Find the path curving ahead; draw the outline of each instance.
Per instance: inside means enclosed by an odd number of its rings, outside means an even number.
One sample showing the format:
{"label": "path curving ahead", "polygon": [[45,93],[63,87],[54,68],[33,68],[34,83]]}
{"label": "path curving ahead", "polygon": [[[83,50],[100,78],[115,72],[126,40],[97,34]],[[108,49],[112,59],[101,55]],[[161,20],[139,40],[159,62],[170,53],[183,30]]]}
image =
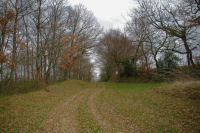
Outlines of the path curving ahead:
{"label": "path curving ahead", "polygon": [[101,115],[98,110],[96,106],[95,100],[105,88],[103,85],[103,88],[97,89],[95,89],[95,92],[90,96],[89,101],[89,107],[91,112],[93,116],[97,121],[103,128],[105,133],[110,133],[114,132],[114,130],[111,125],[109,121],[104,118],[105,117]]}
{"label": "path curving ahead", "polygon": [[113,127],[113,125],[110,120],[109,117],[114,117],[111,115],[115,113],[113,113],[113,109],[108,107],[109,106],[104,106],[105,109],[106,107],[107,112],[111,112],[112,110],[112,114],[107,113],[109,114],[106,115],[101,113],[101,112],[97,106],[97,99],[100,94],[104,91],[105,91],[105,87],[102,83],[101,87],[92,88],[88,89],[81,90],[81,91],[68,98],[64,101],[59,104],[49,113],[48,118],[44,123],[44,128],[45,126],[44,132],[47,133],[79,133],[81,130],[80,122],[78,116],[78,108],[80,107],[82,102],[86,100],[87,102],[87,108],[88,112],[102,129],[104,130],[98,132],[103,133],[121,133],[122,130],[120,131]]}
{"label": "path curving ahead", "polygon": [[49,117],[45,123],[45,132],[48,133],[62,133],[66,132],[73,133],[77,133],[79,130],[79,123],[77,119],[77,109],[79,104],[86,94],[87,94],[88,90],[82,90],[82,91],[70,97],[64,102],[63,102],[58,105],[50,112]]}

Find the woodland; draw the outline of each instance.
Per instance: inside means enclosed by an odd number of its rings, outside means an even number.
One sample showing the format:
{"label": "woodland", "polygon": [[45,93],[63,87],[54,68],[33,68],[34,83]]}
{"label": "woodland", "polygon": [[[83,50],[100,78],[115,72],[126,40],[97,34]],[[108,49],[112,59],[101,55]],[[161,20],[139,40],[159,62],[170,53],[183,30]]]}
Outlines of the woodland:
{"label": "woodland", "polygon": [[[165,1],[151,0],[137,0],[137,7],[132,8],[129,14],[129,19],[123,29],[110,29],[104,30],[92,12],[87,10],[83,5],[78,5],[72,6],[65,0],[2,0],[0,4],[0,88],[10,88],[13,84],[22,83],[44,85],[56,81],[60,81],[68,79],[75,79],[89,81],[94,80],[96,76],[94,72],[97,67],[100,74],[98,78],[102,81],[116,81],[125,80],[129,78],[138,79],[157,81],[164,81],[189,78],[198,78],[200,73],[199,69],[200,61],[200,36],[199,32],[200,18],[200,0],[182,0],[178,1],[172,0]],[[90,61],[95,59],[95,62]]]}
{"label": "woodland", "polygon": [[200,133],[200,0],[135,0],[136,5],[132,5],[128,15],[129,17],[123,28],[114,28],[106,29],[94,14],[83,5],[72,5],[66,0],[0,0],[0,133]]}

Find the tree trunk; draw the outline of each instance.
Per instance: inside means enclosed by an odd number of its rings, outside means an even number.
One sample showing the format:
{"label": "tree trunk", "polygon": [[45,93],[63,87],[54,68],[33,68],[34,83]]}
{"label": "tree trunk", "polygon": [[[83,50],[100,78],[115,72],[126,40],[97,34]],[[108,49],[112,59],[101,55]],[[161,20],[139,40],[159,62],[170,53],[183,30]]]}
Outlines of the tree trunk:
{"label": "tree trunk", "polygon": [[1,79],[0,81],[3,81],[3,63],[1,61],[0,65],[0,69]]}
{"label": "tree trunk", "polygon": [[[24,61],[24,67],[23,65],[24,69],[24,73],[23,78],[24,76],[24,81],[26,81],[26,63]],[[26,60],[25,59],[25,61],[26,61]]]}
{"label": "tree trunk", "polygon": [[158,69],[159,68],[158,61],[156,57],[157,57],[157,55],[153,55],[154,60],[156,64],[156,68]]}
{"label": "tree trunk", "polygon": [[187,57],[188,66],[191,66],[191,64],[194,69],[195,65],[193,59],[192,52],[188,45],[187,41],[185,36],[182,38],[184,45],[186,51]]}
{"label": "tree trunk", "polygon": [[56,80],[56,60],[53,65],[53,80]]}
{"label": "tree trunk", "polygon": [[51,58],[49,56],[49,61],[48,68],[45,74],[46,83],[47,82],[48,82],[50,78],[51,71],[51,67],[52,63],[51,62]]}
{"label": "tree trunk", "polygon": [[43,77],[43,56],[39,57],[41,58],[40,61],[40,79],[44,78]]}
{"label": "tree trunk", "polygon": [[34,70],[34,54],[33,49],[32,47],[31,56],[32,56],[31,59],[31,65],[32,63],[31,67],[32,75],[32,79],[35,79]]}
{"label": "tree trunk", "polygon": [[[2,40],[0,46],[0,54],[3,54],[3,48],[5,44],[5,33],[3,29],[1,36],[2,39],[0,40]],[[0,63],[0,68],[1,80],[0,81],[3,81],[3,62]]]}
{"label": "tree trunk", "polygon": [[31,79],[30,78],[29,64],[30,60],[29,62],[29,47],[27,42],[27,54],[26,52],[27,56],[26,64],[27,74],[27,80]]}
{"label": "tree trunk", "polygon": [[26,79],[29,80],[30,78],[30,61],[29,57],[30,59],[29,50],[29,38],[28,27],[24,17],[23,15],[23,21],[25,26],[25,30],[26,34],[25,33],[26,37],[26,62],[25,60],[26,64],[26,71],[27,75]]}
{"label": "tree trunk", "polygon": [[41,76],[40,73],[40,64],[39,66],[40,54],[39,52],[40,48],[40,37],[41,27],[40,23],[42,22],[40,22],[41,16],[41,8],[42,0],[39,0],[38,10],[37,23],[37,27],[36,25],[37,31],[37,37],[36,44],[37,42],[36,51],[36,64],[37,78],[38,80]]}
{"label": "tree trunk", "polygon": [[43,67],[44,77],[46,81],[46,55],[44,55],[44,69]]}
{"label": "tree trunk", "polygon": [[[16,44],[17,34],[16,36],[17,32],[17,26],[18,18],[18,14],[17,14],[16,14],[14,23],[13,38],[13,44],[12,57],[12,61],[11,74],[10,73],[11,78],[10,76],[11,81],[16,81],[17,80],[16,65],[17,65],[16,62],[16,52],[17,48]],[[14,76],[15,73],[15,78]],[[17,11],[15,12],[17,13]],[[17,4],[17,1],[16,2]]]}

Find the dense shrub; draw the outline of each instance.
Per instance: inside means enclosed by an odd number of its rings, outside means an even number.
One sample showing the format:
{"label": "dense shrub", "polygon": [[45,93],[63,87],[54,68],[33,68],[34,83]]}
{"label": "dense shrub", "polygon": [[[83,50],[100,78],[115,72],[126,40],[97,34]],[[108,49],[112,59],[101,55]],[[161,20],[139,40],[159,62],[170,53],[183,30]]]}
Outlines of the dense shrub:
{"label": "dense shrub", "polygon": [[1,94],[11,94],[20,93],[24,93],[32,91],[37,90],[40,88],[40,85],[38,80],[32,80],[28,81],[19,81],[11,83],[1,83],[0,95]]}
{"label": "dense shrub", "polygon": [[136,67],[137,69],[136,64],[134,58],[132,59],[123,59],[119,61],[120,65],[120,77],[127,77],[136,76],[137,74],[137,72]]}
{"label": "dense shrub", "polygon": [[106,82],[107,81],[110,79],[110,75],[108,73],[108,71],[107,73],[104,69],[101,73],[100,77],[100,81]]}
{"label": "dense shrub", "polygon": [[165,68],[176,68],[177,67],[180,60],[180,58],[172,52],[168,51],[166,51],[165,53],[164,51],[163,57],[162,55],[158,61],[158,70]]}

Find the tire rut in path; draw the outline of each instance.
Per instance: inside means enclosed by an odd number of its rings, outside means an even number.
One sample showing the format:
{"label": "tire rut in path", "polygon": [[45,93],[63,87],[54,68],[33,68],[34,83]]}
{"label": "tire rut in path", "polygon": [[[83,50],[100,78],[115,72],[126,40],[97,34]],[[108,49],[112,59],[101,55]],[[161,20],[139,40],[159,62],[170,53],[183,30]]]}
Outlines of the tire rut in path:
{"label": "tire rut in path", "polygon": [[88,105],[89,103],[89,108],[93,116],[102,127],[104,129],[104,133],[110,133],[114,132],[114,130],[111,125],[109,121],[104,118],[99,112],[96,106],[95,100],[101,92],[105,89],[103,85],[103,88],[99,88],[97,91],[97,89],[93,89],[96,91],[89,97]]}
{"label": "tire rut in path", "polygon": [[73,133],[77,133],[79,130],[79,123],[77,119],[77,109],[80,103],[84,97],[84,95],[88,93],[89,89],[85,90],[83,90],[80,92],[70,97],[64,102],[61,103],[57,106],[50,112],[49,117],[45,123],[45,132],[48,133],[67,133],[65,132]]}
{"label": "tire rut in path", "polygon": [[103,111],[104,117],[109,118],[110,121],[114,121],[113,126],[113,127],[117,133],[140,133],[139,129],[134,125],[133,124],[131,121],[130,117],[129,117],[122,115],[119,111],[115,111],[117,110],[111,105],[105,102],[101,104],[103,105],[102,106],[101,111]]}
{"label": "tire rut in path", "polygon": [[[104,91],[105,91],[105,88],[104,85],[102,89],[100,88],[97,90],[90,96],[89,101],[89,106],[90,110],[93,115],[93,116],[98,122],[102,127],[104,129],[104,133],[129,133],[131,132],[138,133],[139,131],[137,127],[131,123],[130,118],[122,115],[122,114],[118,112],[110,105],[104,101],[105,102],[101,104],[101,107],[97,109],[96,103],[95,99]],[[103,114],[100,112],[102,111],[106,111]],[[101,111],[99,111],[98,109],[102,110]],[[111,123],[111,122],[115,122],[116,123]]]}

